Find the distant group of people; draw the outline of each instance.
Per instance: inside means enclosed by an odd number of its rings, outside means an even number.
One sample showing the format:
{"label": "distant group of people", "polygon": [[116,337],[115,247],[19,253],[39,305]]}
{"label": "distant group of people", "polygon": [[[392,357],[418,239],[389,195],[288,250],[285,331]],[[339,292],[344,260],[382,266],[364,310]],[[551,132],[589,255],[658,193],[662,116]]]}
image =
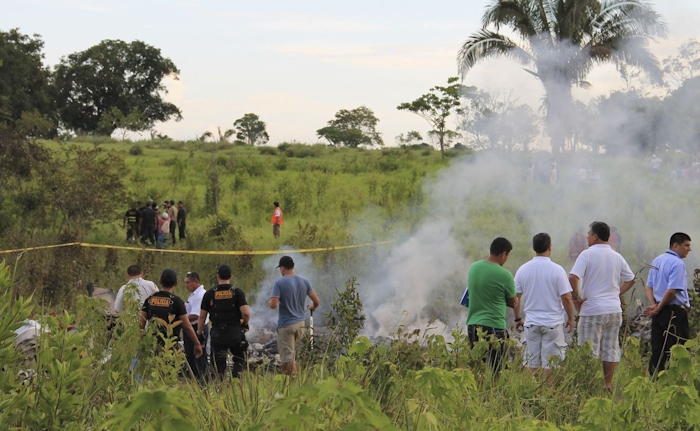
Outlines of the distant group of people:
{"label": "distant group of people", "polygon": [[[677,164],[671,171],[670,175],[670,179],[676,181],[684,181],[690,183],[696,184],[700,183],[700,160],[697,156],[690,160],[680,160]],[[656,172],[658,172],[657,168]]]}
{"label": "distant group of people", "polygon": [[[192,376],[199,379],[208,378],[210,368],[222,379],[226,374],[228,354],[233,356],[232,376],[239,377],[246,367],[248,343],[246,339],[251,315],[244,291],[232,284],[232,271],[230,265],[222,264],[217,267],[216,273],[217,285],[206,291],[197,272],[187,272],[184,278],[185,287],[190,294],[185,302],[173,292],[179,281],[176,272],[171,269],[163,270],[159,279],[160,291],[153,282],[144,279],[141,268],[135,264],[127,269],[128,282],[119,289],[114,306],[115,311],[123,313],[129,294],[140,308],[139,327],[143,330],[148,324],[157,325],[158,337],[158,354],[163,351],[169,325],[174,328],[175,348],[179,348],[179,342],[182,338],[187,367]],[[307,279],[294,273],[294,260],[289,256],[284,256],[279,260],[280,277],[272,287],[269,304],[272,309],[279,308],[278,335],[278,346],[284,374],[296,375],[296,353],[298,344],[305,334],[305,311],[318,309],[320,300]],[[207,342],[212,356],[207,355]],[[312,302],[305,306],[307,296]]]}
{"label": "distant group of people", "polygon": [[[623,321],[620,296],[635,284],[635,276],[623,256],[610,246],[611,229],[605,222],[591,222],[586,236],[587,248],[576,254],[573,268],[567,276],[563,267],[553,262],[550,257],[552,249],[551,237],[545,232],[534,236],[532,242],[536,256],[517,270],[515,277],[503,267],[512,249],[511,243],[506,238],[496,238],[491,244],[489,258],[473,263],[469,272],[469,313],[467,325],[469,339],[473,346],[485,334],[492,335],[501,340],[507,339],[506,310],[508,306],[514,310],[516,331],[524,332],[525,350],[522,364],[533,373],[542,368],[546,376],[555,364],[552,359],[565,360],[565,333],[573,331],[575,324],[575,309],[579,316],[577,328],[579,346],[590,341],[595,356],[603,361],[604,388],[611,393],[615,368],[621,357],[619,331]],[[678,232],[671,236],[669,248],[652,262],[646,285],[646,295],[650,304],[643,313],[652,318],[652,356],[649,363],[649,373],[653,377],[666,368],[671,347],[688,339],[689,331],[687,312],[689,307],[686,266],[683,260],[691,250],[691,239],[687,234]],[[495,374],[501,370],[506,345],[498,343],[488,349],[488,362]]]}
{"label": "distant group of people", "polygon": [[[146,245],[154,245],[158,248],[168,248],[171,242],[174,246],[178,240],[175,234],[179,234],[179,240],[186,240],[187,211],[182,201],[178,201],[176,206],[174,200],[165,201],[161,208],[154,202],[143,204],[139,202],[135,203],[126,211],[123,221],[123,226],[126,230],[126,242],[135,243],[140,242]],[[283,213],[278,202],[274,202],[271,222],[274,237],[279,239],[283,220]]]}
{"label": "distant group of people", "polygon": [[556,160],[551,160],[551,162],[544,160],[540,160],[538,161],[534,161],[529,164],[526,177],[526,181],[530,183],[533,182],[548,183],[554,185],[558,180],[558,166]]}
{"label": "distant group of people", "polygon": [[177,241],[177,233],[181,241],[186,239],[187,211],[183,202],[179,201],[176,205],[174,200],[166,200],[160,208],[155,202],[147,203],[143,205],[139,202],[133,204],[130,209],[126,211],[123,222],[123,226],[126,230],[126,241],[133,243],[141,242],[146,245],[154,245],[159,248],[167,248],[171,241],[174,246]]}

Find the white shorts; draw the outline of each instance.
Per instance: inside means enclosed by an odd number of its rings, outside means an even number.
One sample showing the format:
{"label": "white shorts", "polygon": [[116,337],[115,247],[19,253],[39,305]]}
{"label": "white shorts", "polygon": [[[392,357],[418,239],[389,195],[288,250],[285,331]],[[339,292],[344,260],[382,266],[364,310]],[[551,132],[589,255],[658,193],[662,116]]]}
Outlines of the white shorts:
{"label": "white shorts", "polygon": [[605,315],[591,316],[580,316],[577,328],[579,345],[583,345],[586,341],[591,340],[593,355],[605,362],[620,362],[621,352],[619,342],[619,331],[622,324],[622,313],[614,313]]}
{"label": "white shorts", "polygon": [[530,368],[539,368],[550,369],[550,358],[555,357],[561,360],[565,360],[565,352],[567,345],[565,338],[564,324],[560,324],[555,326],[547,326],[529,325],[525,327],[525,351],[523,359],[524,366]]}

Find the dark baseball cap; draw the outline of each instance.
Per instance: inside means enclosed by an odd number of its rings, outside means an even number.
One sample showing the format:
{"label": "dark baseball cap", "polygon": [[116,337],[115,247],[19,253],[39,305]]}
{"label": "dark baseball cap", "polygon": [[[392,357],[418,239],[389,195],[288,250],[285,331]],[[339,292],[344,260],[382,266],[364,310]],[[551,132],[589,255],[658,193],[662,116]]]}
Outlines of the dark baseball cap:
{"label": "dark baseball cap", "polygon": [[282,267],[287,268],[285,269],[290,269],[294,268],[294,263],[293,259],[289,256],[282,256],[279,261],[277,268]]}
{"label": "dark baseball cap", "polygon": [[167,268],[163,270],[160,279],[161,283],[163,287],[174,287],[177,283],[177,274],[173,269]]}
{"label": "dark baseball cap", "polygon": [[230,280],[232,275],[232,271],[230,266],[226,264],[222,264],[217,267],[217,272],[216,272],[220,279],[225,280]]}

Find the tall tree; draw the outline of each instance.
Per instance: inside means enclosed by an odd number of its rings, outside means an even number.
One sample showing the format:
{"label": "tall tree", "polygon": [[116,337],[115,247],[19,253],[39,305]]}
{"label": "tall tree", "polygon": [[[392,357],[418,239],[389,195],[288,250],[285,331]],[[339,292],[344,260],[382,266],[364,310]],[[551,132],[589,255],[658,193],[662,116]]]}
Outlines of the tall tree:
{"label": "tall tree", "polygon": [[666,79],[666,84],[675,88],[680,87],[686,80],[694,77],[700,75],[700,42],[696,39],[691,39],[679,47],[677,55],[669,57],[663,60],[664,72]]}
{"label": "tall tree", "polygon": [[355,148],[362,145],[369,146],[383,146],[384,143],[380,133],[376,129],[379,120],[371,109],[361,105],[361,107],[351,110],[342,109],[335,114],[335,118],[329,121],[326,127],[317,130],[317,135],[329,141],[331,145],[340,145]]}
{"label": "tall tree", "polygon": [[411,102],[406,102],[401,104],[396,108],[399,110],[407,110],[416,114],[423,118],[429,123],[432,128],[432,132],[437,136],[442,157],[445,157],[445,139],[448,135],[453,136],[454,132],[447,127],[447,120],[453,113],[460,114],[462,111],[460,107],[460,95],[462,87],[458,82],[460,78],[452,77],[447,80],[448,87],[436,86],[430,89],[428,93]]}
{"label": "tall tree", "polygon": [[168,76],[177,77],[179,71],[171,60],[162,56],[160,50],[140,41],[128,43],[120,40],[106,40],[82,52],[75,53],[63,58],[55,71],[55,82],[60,118],[64,126],[79,133],[98,133],[111,134],[119,125],[118,121],[102,121],[105,115],[110,115],[115,119],[120,118],[113,109],[117,109],[123,118],[137,113],[140,119],[132,124],[138,124],[145,130],[152,128],[155,122],[167,121],[172,118],[178,120],[182,118],[181,112],[177,106],[164,100],[167,90],[163,84],[163,79]]}
{"label": "tall tree", "polygon": [[[575,85],[586,87],[591,85],[584,80],[594,66],[601,63],[628,64],[646,71],[655,82],[660,83],[662,79],[661,69],[658,61],[647,48],[650,37],[666,35],[666,27],[660,17],[650,5],[642,0],[490,0],[482,20],[482,29],[471,35],[464,44],[458,55],[461,75],[465,76],[476,64],[492,57],[504,56],[513,59],[527,67],[526,71],[539,79],[545,89],[547,124],[553,152],[561,152],[569,129],[569,124],[576,119],[567,116],[572,103],[571,88]],[[520,40],[513,39],[499,32],[504,27],[514,33]]]}
{"label": "tall tree", "polygon": [[44,55],[42,51],[45,44],[39,35],[30,36],[19,33],[18,29],[13,29],[8,32],[0,32],[0,121],[13,122],[19,120],[23,113],[37,113],[42,116],[53,118],[49,82],[50,72],[43,64]]}
{"label": "tall tree", "polygon": [[665,114],[662,128],[663,139],[667,141],[670,148],[675,149],[681,149],[689,154],[696,154],[698,150],[698,143],[700,143],[700,122],[697,121],[700,116],[700,106],[697,101],[700,100],[700,76],[696,76],[685,80],[682,85],[663,100],[662,109]]}
{"label": "tall tree", "polygon": [[266,130],[266,124],[260,120],[259,116],[253,113],[248,113],[234,122],[234,128],[236,131],[236,138],[240,141],[244,142],[249,145],[263,145],[269,141],[269,136]]}

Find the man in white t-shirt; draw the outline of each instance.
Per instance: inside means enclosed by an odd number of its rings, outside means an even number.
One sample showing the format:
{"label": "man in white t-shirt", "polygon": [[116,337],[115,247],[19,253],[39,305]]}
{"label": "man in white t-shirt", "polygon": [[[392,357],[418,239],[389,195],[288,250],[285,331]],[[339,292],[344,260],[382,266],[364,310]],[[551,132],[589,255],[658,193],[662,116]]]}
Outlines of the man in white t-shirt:
{"label": "man in white t-shirt", "polygon": [[[199,275],[195,272],[187,272],[185,276],[185,287],[190,293],[185,306],[188,318],[194,330],[197,331],[202,301],[206,290],[200,281]],[[188,337],[183,337],[184,348],[187,361],[190,368],[195,378],[205,378],[207,369],[207,358],[206,349],[204,354],[197,358],[194,351],[195,347],[193,341],[188,339]],[[203,331],[203,335],[199,341],[205,347],[208,336],[208,326],[209,318],[207,317]]]}
{"label": "man in white t-shirt", "polygon": [[[571,295],[572,290],[563,267],[553,262],[550,258],[552,248],[550,235],[546,233],[539,233],[533,237],[533,248],[536,253],[534,258],[520,267],[515,276],[515,284],[517,296],[520,300],[514,311],[517,331],[525,330],[525,343],[524,366],[534,373],[538,368],[543,368],[545,376],[549,376],[551,369],[550,357],[555,357],[564,360],[566,344],[564,331],[571,332],[575,326],[574,307]],[[525,313],[525,322],[522,324],[521,305]]]}
{"label": "man in white t-shirt", "polygon": [[132,296],[138,304],[137,310],[140,310],[141,306],[148,297],[159,291],[158,287],[153,282],[143,279],[142,269],[137,265],[131,265],[127,270],[128,282],[120,288],[117,294],[114,304],[114,310],[120,313],[126,308],[124,302],[125,294],[128,299],[129,295],[128,289],[132,286],[135,286],[137,294],[132,294]]}
{"label": "man in white t-shirt", "polygon": [[[607,244],[610,236],[610,228],[606,223],[595,221],[590,226],[587,237],[589,248],[579,255],[569,276],[569,281],[572,287],[574,304],[580,315],[577,331],[579,346],[591,340],[594,355],[602,360],[606,391],[612,392],[612,382],[616,366],[620,359],[621,354],[618,337],[622,321],[622,312],[620,296],[634,285],[635,277],[625,259]],[[579,280],[581,280],[580,295],[579,292]]]}

